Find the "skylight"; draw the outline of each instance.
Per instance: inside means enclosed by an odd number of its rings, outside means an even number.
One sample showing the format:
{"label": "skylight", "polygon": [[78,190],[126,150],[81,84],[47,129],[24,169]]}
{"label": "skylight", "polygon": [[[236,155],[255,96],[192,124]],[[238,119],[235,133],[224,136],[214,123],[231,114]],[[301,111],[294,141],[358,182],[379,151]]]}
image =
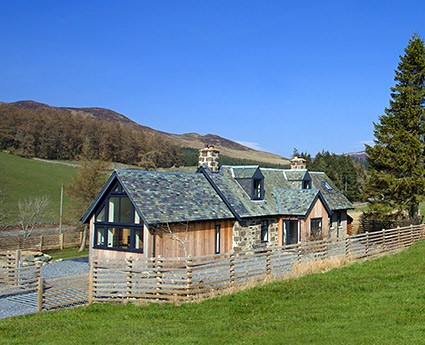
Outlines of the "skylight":
{"label": "skylight", "polygon": [[332,190],[333,189],[329,184],[327,181],[322,181],[322,185],[328,190]]}

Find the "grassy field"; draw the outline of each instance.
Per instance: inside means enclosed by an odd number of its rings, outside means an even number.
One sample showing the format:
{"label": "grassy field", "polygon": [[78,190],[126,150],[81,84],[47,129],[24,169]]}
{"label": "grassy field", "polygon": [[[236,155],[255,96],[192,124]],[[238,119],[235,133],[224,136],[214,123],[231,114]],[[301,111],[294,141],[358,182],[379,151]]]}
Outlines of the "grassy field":
{"label": "grassy field", "polygon": [[43,252],[51,256],[53,260],[62,259],[67,259],[84,257],[88,256],[88,248],[82,252],[79,252],[79,247],[72,247],[68,248],[65,248],[61,250],[60,249],[54,250],[48,250]]}
{"label": "grassy field", "polygon": [[331,271],[269,284],[207,301],[181,305],[159,305],[137,306],[130,304],[99,304],[60,311],[0,320],[0,344],[199,344],[395,344],[424,344],[425,337],[425,243],[421,243],[399,254],[362,263],[358,263]]}
{"label": "grassy field", "polygon": [[[18,157],[4,152],[0,152],[0,183],[4,198],[6,214],[6,224],[17,224],[18,204],[19,200],[31,197],[46,195],[50,198],[50,204],[44,221],[50,223],[59,221],[59,211],[61,187],[62,182],[66,188],[77,172],[76,168],[60,164],[55,164]],[[69,202],[65,192],[64,205],[64,216],[66,219],[67,209]]]}

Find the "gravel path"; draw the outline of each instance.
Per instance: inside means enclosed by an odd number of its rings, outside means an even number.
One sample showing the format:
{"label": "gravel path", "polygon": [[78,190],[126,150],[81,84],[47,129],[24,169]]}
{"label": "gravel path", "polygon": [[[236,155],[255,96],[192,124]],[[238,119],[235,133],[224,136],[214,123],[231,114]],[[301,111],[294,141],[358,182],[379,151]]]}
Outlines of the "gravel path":
{"label": "gravel path", "polygon": [[[35,313],[37,312],[37,296],[36,292],[29,292],[10,296],[0,297],[0,319],[16,316]],[[41,276],[45,279],[51,279],[55,278],[79,275],[89,272],[89,264],[87,258],[82,258],[80,259],[75,259],[58,262],[54,262],[50,264],[42,266],[41,271]]]}

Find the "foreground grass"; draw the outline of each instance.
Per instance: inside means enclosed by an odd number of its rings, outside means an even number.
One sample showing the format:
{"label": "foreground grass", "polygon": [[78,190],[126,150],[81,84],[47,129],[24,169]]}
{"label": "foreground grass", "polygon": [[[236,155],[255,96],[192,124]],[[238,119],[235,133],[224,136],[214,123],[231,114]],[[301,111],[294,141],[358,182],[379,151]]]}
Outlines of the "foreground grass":
{"label": "foreground grass", "polygon": [[74,258],[87,257],[88,255],[88,247],[85,251],[79,252],[79,247],[71,247],[69,248],[65,248],[61,250],[60,249],[43,251],[45,253],[51,256],[53,260],[62,259],[70,259]]}
{"label": "foreground grass", "polygon": [[402,253],[363,263],[358,263],[336,270],[269,284],[200,303],[185,304],[180,306],[170,305],[150,305],[142,307],[129,304],[101,304],[9,319],[0,320],[0,344],[183,344],[362,344],[424,344],[425,337],[425,243],[420,243]]}

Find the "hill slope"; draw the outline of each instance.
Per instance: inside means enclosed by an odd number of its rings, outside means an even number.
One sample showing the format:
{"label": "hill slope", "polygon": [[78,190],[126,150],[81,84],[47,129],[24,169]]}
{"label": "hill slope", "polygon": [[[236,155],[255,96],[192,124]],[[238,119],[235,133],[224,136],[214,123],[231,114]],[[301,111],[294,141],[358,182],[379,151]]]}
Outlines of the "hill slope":
{"label": "hill slope", "polygon": [[137,123],[125,116],[112,110],[96,107],[83,108],[61,107],[54,107],[46,104],[33,101],[20,101],[12,103],[0,103],[0,117],[8,112],[20,109],[26,112],[34,112],[38,117],[53,113],[62,116],[71,116],[95,119],[106,123],[117,122],[123,125],[131,127],[135,131],[145,137],[161,141],[165,141],[179,147],[197,149],[203,148],[207,144],[215,145],[220,151],[222,155],[228,156],[234,158],[269,163],[277,165],[286,165],[290,163],[286,158],[270,153],[254,150],[238,143],[213,134],[202,135],[195,133],[189,133],[180,135],[163,132]]}
{"label": "hill slope", "polygon": [[[61,187],[62,183],[67,187],[77,172],[77,168],[59,164],[55,164],[22,158],[2,152],[0,152],[0,180],[2,200],[2,205],[5,212],[5,216],[4,224],[16,224],[18,221],[18,202],[23,199],[46,195],[51,200],[45,216],[42,221],[46,223],[58,223],[59,219],[59,211]],[[65,192],[64,213],[64,217],[66,222],[69,201]]]}

